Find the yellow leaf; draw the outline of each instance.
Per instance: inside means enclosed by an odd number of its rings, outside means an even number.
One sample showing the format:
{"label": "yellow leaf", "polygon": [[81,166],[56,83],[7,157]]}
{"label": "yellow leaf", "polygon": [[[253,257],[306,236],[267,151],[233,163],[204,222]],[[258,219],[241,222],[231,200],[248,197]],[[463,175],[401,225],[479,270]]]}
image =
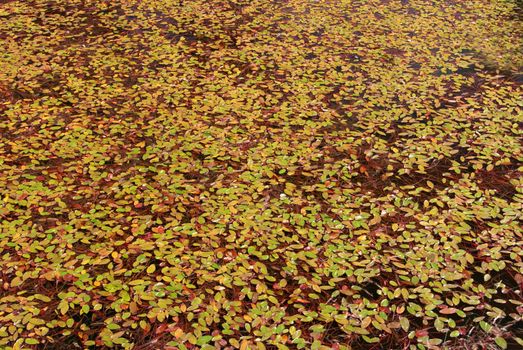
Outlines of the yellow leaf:
{"label": "yellow leaf", "polygon": [[368,317],[368,316],[364,318],[361,323],[361,328],[365,328],[364,329],[368,327],[372,321],[371,317]]}
{"label": "yellow leaf", "polygon": [[181,337],[184,333],[182,329],[181,328],[177,328],[177,329],[174,333],[174,335],[177,339]]}
{"label": "yellow leaf", "polygon": [[247,340],[243,340],[240,346],[240,350],[244,350],[248,349],[248,345],[249,345]]}

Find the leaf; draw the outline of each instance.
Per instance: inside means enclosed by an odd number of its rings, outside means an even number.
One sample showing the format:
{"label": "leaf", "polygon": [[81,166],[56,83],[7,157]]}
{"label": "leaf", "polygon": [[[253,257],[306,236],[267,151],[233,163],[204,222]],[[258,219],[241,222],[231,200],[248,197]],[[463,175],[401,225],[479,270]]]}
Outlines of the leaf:
{"label": "leaf", "polygon": [[24,340],[23,338],[19,338],[18,341],[17,339],[13,345],[12,350],[21,350],[22,342],[23,344]]}
{"label": "leaf", "polygon": [[400,317],[400,324],[402,329],[406,332],[408,332],[409,328],[410,328],[410,324],[409,320],[405,317]]}
{"label": "leaf", "polygon": [[196,345],[201,345],[199,346],[209,343],[212,339],[213,337],[210,335],[205,335],[207,336],[203,336],[199,337],[197,343],[196,341]]}
{"label": "leaf", "polygon": [[492,326],[486,322],[484,321],[480,321],[480,325],[481,329],[482,329],[486,332],[489,333],[492,328]]}
{"label": "leaf", "polygon": [[501,337],[496,337],[495,339],[495,343],[502,349],[507,349],[508,344],[507,343],[505,339]]}
{"label": "leaf", "polygon": [[361,328],[365,328],[364,329],[368,327],[371,323],[372,322],[372,318],[368,316],[362,320],[361,324]]}
{"label": "leaf", "polygon": [[441,339],[437,338],[433,338],[429,340],[429,343],[432,345],[436,346],[442,343],[444,341]]}
{"label": "leaf", "polygon": [[248,349],[249,342],[247,340],[243,340],[241,343],[240,348],[240,350],[244,350]]}
{"label": "leaf", "polygon": [[146,271],[149,275],[150,274],[154,273],[156,269],[156,265],[153,264],[149,266]]}
{"label": "leaf", "polygon": [[372,337],[372,338],[365,335],[362,335],[363,340],[368,343],[375,343],[379,342],[379,338],[377,337]]}
{"label": "leaf", "polygon": [[457,312],[457,309],[450,307],[446,307],[448,308],[444,308],[440,310],[440,313],[446,315],[453,314]]}
{"label": "leaf", "polygon": [[12,288],[20,286],[23,282],[23,280],[18,276],[14,277],[11,281],[11,284],[10,284]]}
{"label": "leaf", "polygon": [[181,328],[177,328],[174,332],[173,334],[177,340],[178,339],[179,339],[184,333],[182,329]]}
{"label": "leaf", "polygon": [[116,330],[121,328],[118,324],[112,323],[111,323],[107,325],[107,328],[111,330]]}
{"label": "leaf", "polygon": [[66,300],[62,300],[59,304],[58,307],[60,311],[61,314],[64,315],[68,312],[69,308],[69,304]]}

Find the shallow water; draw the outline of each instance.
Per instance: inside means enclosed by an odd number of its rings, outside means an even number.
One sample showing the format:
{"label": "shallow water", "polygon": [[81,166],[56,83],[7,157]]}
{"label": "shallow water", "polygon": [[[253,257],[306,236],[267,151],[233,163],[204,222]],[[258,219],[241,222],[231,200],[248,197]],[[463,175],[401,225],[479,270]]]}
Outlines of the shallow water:
{"label": "shallow water", "polygon": [[446,346],[458,349],[470,344],[515,347],[519,343],[522,286],[521,213],[523,200],[522,153],[521,21],[518,8],[505,1],[242,1],[37,1],[0,1],[0,244],[3,254],[0,258],[0,346],[56,348],[90,347],[155,348],[282,348],[379,349]]}

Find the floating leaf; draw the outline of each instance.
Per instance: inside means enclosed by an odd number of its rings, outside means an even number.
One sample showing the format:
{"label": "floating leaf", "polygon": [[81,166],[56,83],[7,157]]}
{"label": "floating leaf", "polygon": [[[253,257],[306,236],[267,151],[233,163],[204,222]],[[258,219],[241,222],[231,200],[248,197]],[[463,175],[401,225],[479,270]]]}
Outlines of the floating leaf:
{"label": "floating leaf", "polygon": [[156,265],[152,264],[154,265],[150,265],[147,269],[146,271],[149,275],[150,274],[154,273],[156,269]]}
{"label": "floating leaf", "polygon": [[501,337],[496,337],[495,339],[495,343],[502,349],[507,349],[508,344],[507,343],[505,339]]}
{"label": "floating leaf", "polygon": [[405,332],[409,332],[408,331],[410,327],[410,323],[409,320],[405,317],[401,317],[400,320],[400,324],[402,328]]}
{"label": "floating leaf", "polygon": [[523,63],[517,1],[262,1],[123,1],[37,0],[0,2],[0,262],[2,266],[0,347],[42,347],[74,339],[83,347],[129,348],[145,339],[167,338],[167,349],[256,348],[342,349],[358,333],[361,341],[392,348],[458,346],[465,335],[475,339],[505,335],[510,348],[517,323],[504,322],[502,332],[494,332],[494,321],[522,314],[514,284],[522,284],[520,206],[523,184],[521,121],[523,103],[520,74]]}

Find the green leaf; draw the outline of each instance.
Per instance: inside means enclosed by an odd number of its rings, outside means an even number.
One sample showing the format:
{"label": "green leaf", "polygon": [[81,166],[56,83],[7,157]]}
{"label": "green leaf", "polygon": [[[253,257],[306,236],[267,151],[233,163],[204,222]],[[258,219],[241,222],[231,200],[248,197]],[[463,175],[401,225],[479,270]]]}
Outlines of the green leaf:
{"label": "green leaf", "polygon": [[429,342],[431,345],[435,345],[436,346],[442,343],[444,341],[441,339],[437,338],[433,338],[429,340]]}
{"label": "green leaf", "polygon": [[507,343],[505,339],[501,337],[496,337],[495,339],[495,343],[502,349],[507,349],[508,344]]}
{"label": "green leaf", "polygon": [[491,325],[484,321],[480,321],[480,324],[479,322],[481,329],[482,329],[486,332],[489,333],[491,331],[492,327]]}
{"label": "green leaf", "polygon": [[400,324],[402,328],[405,332],[409,332],[408,331],[410,327],[410,323],[409,320],[405,317],[401,317],[400,320]]}
{"label": "green leaf", "polygon": [[59,308],[61,314],[64,315],[66,314],[69,309],[69,304],[66,300],[62,300],[59,304],[58,308]]}
{"label": "green leaf", "polygon": [[379,342],[379,338],[377,337],[372,337],[372,338],[365,335],[362,335],[362,339],[363,338],[365,342],[370,343],[375,343]]}
{"label": "green leaf", "polygon": [[201,345],[199,346],[209,343],[211,341],[213,337],[210,335],[205,335],[207,336],[203,336],[199,337],[196,343],[196,345]]}
{"label": "green leaf", "polygon": [[109,323],[107,326],[108,329],[112,330],[116,330],[122,328],[117,324],[113,323]]}

